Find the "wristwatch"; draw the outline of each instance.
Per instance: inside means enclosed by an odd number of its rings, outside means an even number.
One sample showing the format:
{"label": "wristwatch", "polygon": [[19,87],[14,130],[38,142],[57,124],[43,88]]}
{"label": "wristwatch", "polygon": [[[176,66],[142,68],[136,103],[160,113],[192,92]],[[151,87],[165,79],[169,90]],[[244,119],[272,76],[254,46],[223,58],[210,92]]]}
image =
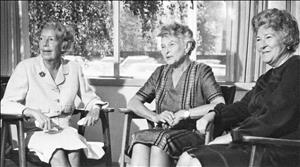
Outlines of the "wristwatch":
{"label": "wristwatch", "polygon": [[189,110],[185,110],[184,113],[184,118],[187,119],[190,117],[190,111]]}

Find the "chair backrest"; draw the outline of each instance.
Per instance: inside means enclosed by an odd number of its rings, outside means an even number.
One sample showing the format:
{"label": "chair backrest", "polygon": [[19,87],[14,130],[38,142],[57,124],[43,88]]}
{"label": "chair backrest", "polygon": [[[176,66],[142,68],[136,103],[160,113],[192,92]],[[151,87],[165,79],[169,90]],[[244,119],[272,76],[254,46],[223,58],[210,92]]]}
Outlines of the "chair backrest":
{"label": "chair backrest", "polygon": [[4,95],[5,90],[7,83],[9,79],[9,77],[7,76],[1,76],[1,78],[0,82],[1,80],[0,85],[1,83],[0,88],[0,92],[1,90],[0,94],[0,98],[1,100]]}
{"label": "chair backrest", "polygon": [[225,98],[225,103],[227,104],[231,104],[233,103],[236,91],[236,86],[221,86],[221,90],[223,94],[224,100]]}
{"label": "chair backrest", "polygon": [[[227,86],[223,85],[222,87],[221,85],[221,90],[223,94],[224,99],[226,104],[231,104],[233,103],[236,91],[236,86]],[[214,138],[221,135],[224,132],[222,131],[217,131],[214,129],[214,125],[211,121],[211,123],[209,123],[206,129],[205,134],[205,144],[208,144]]]}

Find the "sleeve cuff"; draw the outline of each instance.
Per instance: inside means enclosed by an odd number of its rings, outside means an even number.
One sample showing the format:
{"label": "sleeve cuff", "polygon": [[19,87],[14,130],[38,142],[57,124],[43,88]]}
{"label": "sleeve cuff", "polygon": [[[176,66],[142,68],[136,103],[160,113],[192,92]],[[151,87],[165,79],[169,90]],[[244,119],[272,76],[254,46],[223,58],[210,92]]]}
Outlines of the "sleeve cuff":
{"label": "sleeve cuff", "polygon": [[5,114],[9,114],[16,115],[21,114],[19,115],[23,114],[23,111],[27,108],[26,106],[16,102],[4,101],[6,102],[2,101],[1,102],[1,113]]}
{"label": "sleeve cuff", "polygon": [[92,110],[92,108],[96,105],[100,106],[102,108],[106,108],[110,105],[109,104],[108,102],[101,101],[103,100],[96,98],[98,99],[95,99],[90,102],[89,103],[85,108],[85,110],[89,110],[88,111]]}
{"label": "sleeve cuff", "polygon": [[214,107],[214,111],[216,114],[216,116],[219,116],[221,113],[223,109],[226,105],[224,103],[220,103],[218,104]]}

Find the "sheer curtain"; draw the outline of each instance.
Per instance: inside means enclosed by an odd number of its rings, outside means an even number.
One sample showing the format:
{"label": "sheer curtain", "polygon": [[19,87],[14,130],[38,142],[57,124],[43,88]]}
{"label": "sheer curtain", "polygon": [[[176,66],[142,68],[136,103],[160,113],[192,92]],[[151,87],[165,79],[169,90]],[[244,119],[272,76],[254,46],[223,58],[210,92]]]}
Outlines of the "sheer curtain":
{"label": "sheer curtain", "polygon": [[228,15],[231,17],[228,17],[227,24],[229,30],[227,45],[228,59],[229,64],[227,66],[227,77],[230,81],[239,82],[254,82],[264,71],[264,66],[256,50],[255,45],[255,37],[251,25],[251,18],[259,12],[267,8],[266,1],[232,1],[227,3]]}
{"label": "sheer curtain", "polygon": [[1,59],[1,76],[9,76],[12,72],[18,62],[30,56],[29,49],[29,40],[28,36],[29,36],[28,26],[27,1],[0,1],[1,21],[1,30],[0,43],[1,49],[0,47]]}

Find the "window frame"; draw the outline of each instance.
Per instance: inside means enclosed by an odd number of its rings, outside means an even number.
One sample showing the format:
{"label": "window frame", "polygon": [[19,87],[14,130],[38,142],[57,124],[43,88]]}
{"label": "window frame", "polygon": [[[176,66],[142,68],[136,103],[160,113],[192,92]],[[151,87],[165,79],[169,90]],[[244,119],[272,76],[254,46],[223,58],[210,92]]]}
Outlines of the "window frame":
{"label": "window frame", "polygon": [[[9,18],[14,17],[19,14],[20,15],[12,20],[5,19],[10,25],[20,24],[17,26],[12,26],[15,28],[14,32],[20,30],[16,38],[17,39],[20,39],[19,45],[17,47],[17,55],[16,53],[16,48],[8,48],[8,50],[1,50],[2,60],[9,61],[7,66],[1,66],[1,75],[10,75],[18,62],[29,57],[30,57],[29,37],[29,33],[28,29],[29,19],[27,14],[28,10],[28,1],[16,1],[12,2],[2,2],[5,3],[14,3],[14,5],[18,5],[18,7],[10,7],[14,11],[13,17],[11,13],[7,13],[1,18],[5,17]],[[120,76],[120,54],[119,35],[120,31],[119,27],[120,7],[120,1],[112,1],[114,14],[113,15],[113,24],[117,26],[113,26],[114,36],[113,40],[114,56],[113,54],[114,62],[114,76],[102,77],[88,77],[92,84],[103,86],[120,86],[124,85],[131,86],[141,86],[147,79],[143,79],[129,78],[124,76]],[[235,78],[234,72],[236,68],[233,63],[235,59],[232,52],[226,53],[226,60],[227,58],[226,67],[226,77],[225,81],[221,81],[218,83],[225,84],[229,84],[236,83]],[[300,10],[296,8],[300,2],[296,1],[285,1],[286,3],[285,9],[293,14],[298,19],[298,23],[300,23]],[[263,65],[264,67],[260,69],[260,71],[256,72],[259,76],[267,70],[264,64]],[[263,1],[265,6],[260,6],[258,7],[264,9],[268,8],[268,1]],[[5,39],[7,42],[5,43],[12,43],[15,39]],[[231,37],[228,35],[226,36],[227,42],[232,41]],[[232,32],[232,28],[229,23],[226,27]],[[295,54],[300,54],[300,49],[299,47]],[[236,82],[239,83],[248,83],[246,82]],[[15,49],[15,50],[9,51],[9,49]],[[226,21],[228,22],[228,16]],[[19,18],[19,21],[15,20]]]}

